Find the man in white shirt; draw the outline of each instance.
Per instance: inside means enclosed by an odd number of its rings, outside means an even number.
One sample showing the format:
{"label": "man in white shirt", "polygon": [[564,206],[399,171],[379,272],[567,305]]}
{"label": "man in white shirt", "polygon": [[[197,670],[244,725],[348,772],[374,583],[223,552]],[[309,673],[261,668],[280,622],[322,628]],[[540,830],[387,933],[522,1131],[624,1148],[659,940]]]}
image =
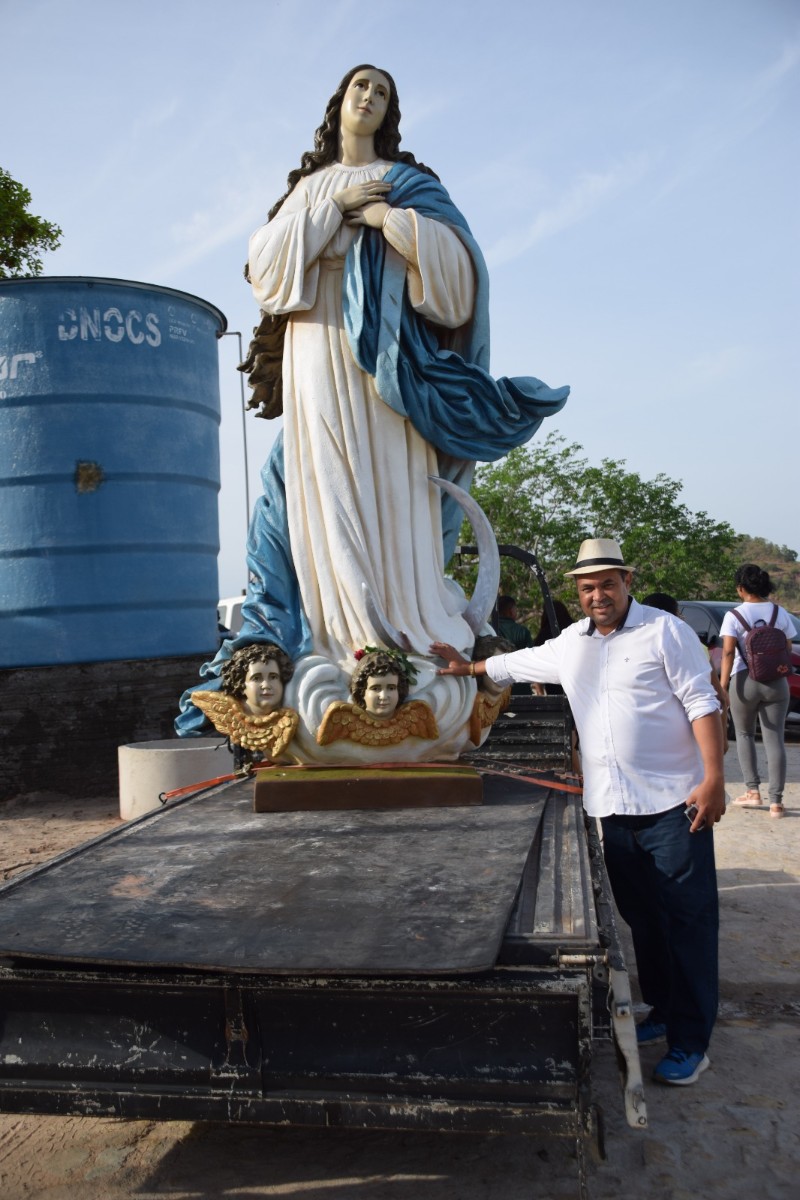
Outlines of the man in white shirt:
{"label": "man in white shirt", "polygon": [[600,538],[583,542],[573,571],[584,618],[541,647],[525,649],[479,662],[463,663],[449,646],[437,642],[431,649],[449,662],[443,674],[488,676],[497,683],[536,681],[561,684],[570,702],[579,735],[584,777],[584,805],[587,815],[601,819],[607,872],[619,911],[631,928],[641,991],[652,1011],[637,1031],[640,1044],[667,1038],[668,1052],[655,1069],[654,1078],[668,1084],[691,1085],[710,1064],[706,1052],[718,1007],[718,910],[712,827],[724,814],[725,800],[719,701],[710,682],[707,657],[692,628],[662,611],[641,606],[628,594],[633,577],[616,541]]}

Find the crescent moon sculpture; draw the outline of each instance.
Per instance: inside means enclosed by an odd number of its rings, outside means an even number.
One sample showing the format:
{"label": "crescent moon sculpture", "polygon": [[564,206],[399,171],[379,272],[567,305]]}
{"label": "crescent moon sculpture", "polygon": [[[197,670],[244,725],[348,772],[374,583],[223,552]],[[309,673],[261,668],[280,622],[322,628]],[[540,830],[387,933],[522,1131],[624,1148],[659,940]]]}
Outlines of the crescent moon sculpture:
{"label": "crescent moon sculpture", "polygon": [[[500,559],[495,537],[488,519],[478,504],[468,492],[449,480],[430,475],[429,480],[448,493],[460,504],[472,526],[479,554],[479,570],[474,592],[463,613],[464,619],[476,636],[484,627],[496,601],[500,579]],[[370,621],[381,642],[388,648],[399,649],[407,653],[416,652],[406,633],[395,628],[389,620],[366,583],[362,583],[362,592]]]}
{"label": "crescent moon sculpture", "polygon": [[472,496],[466,491],[451,481],[430,475],[429,480],[448,493],[460,504],[472,526],[479,554],[479,571],[473,595],[463,613],[463,617],[476,636],[486,623],[496,601],[500,580],[500,558],[494,533],[486,515]]}

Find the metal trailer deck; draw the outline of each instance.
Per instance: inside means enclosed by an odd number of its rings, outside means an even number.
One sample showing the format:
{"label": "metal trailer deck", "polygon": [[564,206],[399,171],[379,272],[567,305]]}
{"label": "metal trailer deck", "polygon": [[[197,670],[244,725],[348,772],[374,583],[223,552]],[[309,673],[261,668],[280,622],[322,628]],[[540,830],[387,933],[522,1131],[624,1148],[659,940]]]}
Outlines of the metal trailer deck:
{"label": "metal trailer deck", "polygon": [[254,814],[252,780],[225,784],[163,807],[0,887],[0,1111],[374,1128],[546,1133],[583,1139],[597,1129],[589,1084],[593,1036],[614,1036],[620,1053],[628,1121],[644,1127],[646,1119],[627,977],[620,953],[596,834],[584,820],[579,796],[487,752],[484,805],[472,808]]}

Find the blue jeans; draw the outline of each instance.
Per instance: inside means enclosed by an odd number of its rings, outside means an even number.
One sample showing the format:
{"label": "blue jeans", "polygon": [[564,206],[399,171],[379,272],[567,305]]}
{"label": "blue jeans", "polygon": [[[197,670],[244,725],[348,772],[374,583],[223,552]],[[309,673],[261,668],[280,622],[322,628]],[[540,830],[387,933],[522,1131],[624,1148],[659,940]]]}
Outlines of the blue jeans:
{"label": "blue jeans", "polygon": [[718,899],[712,830],[689,833],[690,822],[686,818],[684,804],[662,813],[645,816],[614,815],[602,818],[605,863],[618,911],[631,929],[641,993],[644,1001],[652,1007],[654,1018],[666,1023],[669,1047],[702,1054],[708,1046],[718,1007]]}

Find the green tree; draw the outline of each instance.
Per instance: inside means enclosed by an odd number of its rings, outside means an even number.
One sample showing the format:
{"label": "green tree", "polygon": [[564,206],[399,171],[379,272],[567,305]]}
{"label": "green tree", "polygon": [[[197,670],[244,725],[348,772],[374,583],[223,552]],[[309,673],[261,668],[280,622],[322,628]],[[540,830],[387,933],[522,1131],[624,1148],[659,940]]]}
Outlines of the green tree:
{"label": "green tree", "polygon": [[[562,436],[552,432],[543,441],[515,449],[499,463],[480,466],[472,493],[488,516],[500,543],[512,543],[535,553],[553,594],[578,615],[573,581],[563,575],[574,563],[578,544],[588,536],[612,537],[620,543],[626,560],[635,565],[634,592],[640,597],[653,590],[664,590],[682,598],[726,595],[732,590],[732,571],[729,553],[737,538],[734,529],[725,522],[714,522],[705,512],[693,513],[679,500],[682,484],[660,473],[651,482],[626,469],[625,460],[604,459],[599,467],[590,466],[577,443],[568,444]],[[501,562],[501,590],[517,595],[521,615],[535,626],[541,609],[541,593],[529,569],[505,557]],[[465,555],[451,564],[452,573],[467,591],[473,587],[477,563]],[[461,542],[469,544],[473,534],[465,523]]]}
{"label": "green tree", "polygon": [[43,252],[55,250],[59,246],[62,234],[60,227],[32,214],[28,210],[31,200],[30,192],[12,178],[8,172],[0,167],[0,278],[36,275],[41,273],[43,264],[40,256]]}
{"label": "green tree", "polygon": [[[563,599],[560,572],[574,561],[575,548],[583,538],[585,526],[572,504],[587,462],[579,457],[581,447],[576,444],[569,445],[558,435],[550,434],[544,441],[516,448],[501,462],[478,467],[472,493],[488,517],[499,543],[511,543],[534,553],[546,575],[553,594]],[[541,611],[541,596],[528,568],[510,558],[501,558],[501,591],[517,596],[521,619],[528,621]],[[452,574],[471,593],[477,572],[477,562],[469,556],[451,563]],[[473,532],[465,521],[461,538],[463,544],[470,544]]]}
{"label": "green tree", "polygon": [[590,467],[584,474],[582,498],[591,529],[600,536],[614,537],[622,546],[627,560],[636,565],[635,590],[641,596],[652,590],[662,590],[683,598],[701,598],[727,594],[730,584],[730,561],[727,553],[735,541],[736,533],[727,522],[714,522],[704,511],[693,513],[679,500],[682,484],[661,473],[651,481],[642,480],[637,474],[625,470],[625,460],[604,459],[601,468]]}

